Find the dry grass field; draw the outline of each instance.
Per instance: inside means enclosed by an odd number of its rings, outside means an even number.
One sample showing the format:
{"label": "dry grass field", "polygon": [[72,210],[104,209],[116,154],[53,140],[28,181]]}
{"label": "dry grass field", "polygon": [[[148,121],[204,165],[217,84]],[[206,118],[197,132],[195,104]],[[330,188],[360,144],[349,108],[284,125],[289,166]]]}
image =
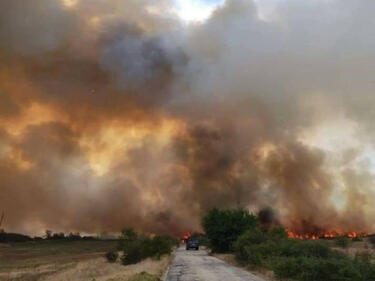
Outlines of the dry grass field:
{"label": "dry grass field", "polygon": [[347,248],[345,249],[340,248],[335,245],[334,241],[329,241],[329,245],[334,249],[345,253],[350,256],[354,258],[356,255],[361,254],[368,254],[373,257],[372,258],[372,259],[375,263],[375,247],[369,242],[369,238],[363,238],[362,241],[354,242],[350,242]]}
{"label": "dry grass field", "polygon": [[169,258],[164,258],[159,261],[155,260],[146,260],[138,264],[129,266],[124,266],[119,263],[109,264],[104,257],[105,252],[116,249],[117,241],[41,241],[39,242],[32,242],[9,244],[0,244],[0,281],[34,281],[38,280],[53,281],[116,281],[128,280],[132,276],[144,271],[155,276],[159,276],[163,273],[169,262]]}

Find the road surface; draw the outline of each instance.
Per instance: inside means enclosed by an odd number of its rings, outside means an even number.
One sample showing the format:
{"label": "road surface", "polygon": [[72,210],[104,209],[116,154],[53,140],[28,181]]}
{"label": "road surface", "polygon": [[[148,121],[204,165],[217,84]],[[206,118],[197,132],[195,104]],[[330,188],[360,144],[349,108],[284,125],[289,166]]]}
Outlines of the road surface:
{"label": "road surface", "polygon": [[175,257],[170,267],[165,280],[168,281],[266,281],[242,269],[235,267],[207,254],[206,250],[198,250],[200,251],[191,250],[187,251],[184,247],[181,247],[176,250]]}

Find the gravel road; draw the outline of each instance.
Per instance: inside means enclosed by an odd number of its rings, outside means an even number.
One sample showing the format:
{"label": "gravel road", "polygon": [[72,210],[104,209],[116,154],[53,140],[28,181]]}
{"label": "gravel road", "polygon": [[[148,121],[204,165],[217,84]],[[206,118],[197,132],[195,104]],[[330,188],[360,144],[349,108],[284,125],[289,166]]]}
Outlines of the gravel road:
{"label": "gravel road", "polygon": [[246,271],[228,264],[214,257],[208,255],[205,250],[201,250],[197,251],[193,250],[186,251],[184,247],[181,247],[176,250],[175,257],[170,267],[165,280],[168,281],[266,281]]}

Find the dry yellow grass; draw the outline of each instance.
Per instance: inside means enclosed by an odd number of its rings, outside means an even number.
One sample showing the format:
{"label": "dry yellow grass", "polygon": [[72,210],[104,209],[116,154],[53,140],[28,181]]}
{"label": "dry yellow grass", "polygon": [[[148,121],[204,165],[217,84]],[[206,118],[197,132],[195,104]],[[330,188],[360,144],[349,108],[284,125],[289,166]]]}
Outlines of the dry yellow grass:
{"label": "dry yellow grass", "polygon": [[332,248],[333,249],[344,253],[350,256],[350,257],[354,257],[358,254],[367,254],[371,255],[373,260],[375,259],[375,250],[374,246],[370,243],[368,238],[363,238],[363,241],[355,242],[350,242],[349,246],[345,249],[336,246],[334,242],[335,241],[329,241]]}
{"label": "dry yellow grass", "polygon": [[40,244],[19,244],[14,246],[4,245],[0,246],[0,281],[34,281],[38,280],[45,281],[123,281],[138,273],[145,272],[157,276],[161,276],[167,267],[170,261],[170,257],[165,257],[160,260],[154,260],[148,259],[136,265],[124,266],[119,263],[108,263],[104,257],[105,252],[111,250],[115,247],[116,243],[112,241],[77,241],[75,242]]}

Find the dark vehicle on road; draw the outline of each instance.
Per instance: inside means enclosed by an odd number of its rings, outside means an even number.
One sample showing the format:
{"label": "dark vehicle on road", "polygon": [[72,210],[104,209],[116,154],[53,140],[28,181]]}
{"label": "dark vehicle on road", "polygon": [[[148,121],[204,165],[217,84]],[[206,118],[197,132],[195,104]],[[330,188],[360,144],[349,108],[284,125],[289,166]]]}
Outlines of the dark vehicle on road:
{"label": "dark vehicle on road", "polygon": [[186,244],[186,250],[192,249],[199,250],[199,241],[196,239],[189,239]]}

